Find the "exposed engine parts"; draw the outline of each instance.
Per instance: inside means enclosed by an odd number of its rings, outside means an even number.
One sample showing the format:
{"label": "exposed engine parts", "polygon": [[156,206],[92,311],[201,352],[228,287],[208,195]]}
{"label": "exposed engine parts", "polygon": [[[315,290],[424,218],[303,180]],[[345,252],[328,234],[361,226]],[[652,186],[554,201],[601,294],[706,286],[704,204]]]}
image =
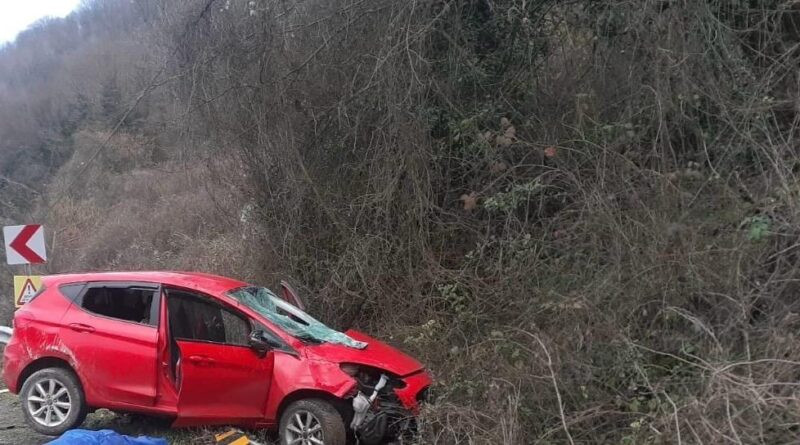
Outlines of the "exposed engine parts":
{"label": "exposed engine parts", "polygon": [[365,396],[360,390],[353,401],[354,417],[351,423],[351,428],[356,431],[357,431],[362,424],[366,416],[369,409],[377,398],[380,392],[386,385],[388,381],[388,377],[384,374],[382,374],[372,393],[369,397]]}
{"label": "exposed engine parts", "polygon": [[353,399],[353,407],[354,415],[350,426],[358,438],[359,444],[368,445],[377,445],[414,431],[415,423],[410,412],[406,410],[398,399],[394,391],[402,382],[381,372],[379,379],[376,373],[363,372],[362,369],[357,378],[359,382],[359,391]]}

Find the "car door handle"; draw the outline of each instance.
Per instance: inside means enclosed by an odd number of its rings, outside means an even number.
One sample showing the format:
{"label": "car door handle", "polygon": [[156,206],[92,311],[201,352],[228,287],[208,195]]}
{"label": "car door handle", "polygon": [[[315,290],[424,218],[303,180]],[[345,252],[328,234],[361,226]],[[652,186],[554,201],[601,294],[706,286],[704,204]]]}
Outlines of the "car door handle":
{"label": "car door handle", "polygon": [[187,358],[188,361],[197,365],[211,365],[215,363],[215,360],[206,356],[192,355]]}
{"label": "car door handle", "polygon": [[95,332],[95,328],[91,326],[83,324],[77,323],[71,323],[73,324],[69,324],[69,328],[74,331],[79,332],[86,333],[90,333]]}

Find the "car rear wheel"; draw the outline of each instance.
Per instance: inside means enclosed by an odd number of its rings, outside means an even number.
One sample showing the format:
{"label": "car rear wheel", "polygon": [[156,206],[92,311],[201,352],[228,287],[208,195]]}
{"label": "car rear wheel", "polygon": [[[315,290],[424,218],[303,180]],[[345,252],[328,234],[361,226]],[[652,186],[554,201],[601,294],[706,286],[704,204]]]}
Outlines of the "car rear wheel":
{"label": "car rear wheel", "polygon": [[293,403],[286,409],[281,417],[279,430],[281,445],[345,445],[347,437],[344,422],[338,411],[328,402],[318,399],[305,399]]}
{"label": "car rear wheel", "polygon": [[56,436],[81,424],[85,418],[87,413],[84,394],[76,376],[70,371],[62,368],[47,368],[34,373],[25,381],[20,392],[20,401],[25,419],[33,429],[42,434]]}

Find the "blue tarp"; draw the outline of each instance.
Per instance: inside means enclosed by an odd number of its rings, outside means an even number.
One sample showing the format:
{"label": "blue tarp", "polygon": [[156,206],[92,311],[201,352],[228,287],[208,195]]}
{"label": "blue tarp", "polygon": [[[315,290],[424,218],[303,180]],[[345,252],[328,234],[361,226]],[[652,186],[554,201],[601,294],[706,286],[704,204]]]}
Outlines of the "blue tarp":
{"label": "blue tarp", "polygon": [[168,445],[167,441],[163,439],[142,436],[135,438],[121,435],[111,430],[90,431],[88,430],[75,429],[67,432],[57,439],[48,443],[47,445]]}

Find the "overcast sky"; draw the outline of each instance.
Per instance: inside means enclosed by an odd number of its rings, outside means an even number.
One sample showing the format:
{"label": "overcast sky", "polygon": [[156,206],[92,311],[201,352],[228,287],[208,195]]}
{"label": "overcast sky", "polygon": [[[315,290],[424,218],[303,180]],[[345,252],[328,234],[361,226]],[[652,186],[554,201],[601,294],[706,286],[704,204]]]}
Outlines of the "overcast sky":
{"label": "overcast sky", "polygon": [[18,33],[24,30],[39,19],[46,16],[57,17],[63,17],[67,15],[79,5],[80,0],[0,0],[0,45],[8,42],[14,39]]}

